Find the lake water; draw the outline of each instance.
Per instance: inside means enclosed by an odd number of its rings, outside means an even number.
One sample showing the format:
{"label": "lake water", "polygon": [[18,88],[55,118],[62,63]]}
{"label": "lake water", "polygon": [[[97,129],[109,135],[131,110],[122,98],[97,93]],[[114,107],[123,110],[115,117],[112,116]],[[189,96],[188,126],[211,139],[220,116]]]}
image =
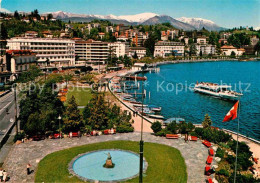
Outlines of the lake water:
{"label": "lake water", "polygon": [[[232,101],[227,101],[198,93],[194,93],[193,91],[188,89],[189,85],[198,81],[232,84],[233,90],[240,91],[242,88],[243,95],[240,101],[241,105],[239,119],[240,117],[240,133],[253,138],[260,140],[260,62],[258,61],[253,62],[225,61],[220,61],[218,62],[183,63],[176,64],[160,65],[160,73],[147,73],[143,74],[149,79],[144,83],[144,87],[147,93],[147,97],[145,99],[145,104],[152,104],[163,107],[161,113],[165,118],[178,117],[185,118],[187,122],[191,122],[197,124],[202,122],[206,113],[210,115],[213,122],[213,126],[228,129],[233,131],[237,131],[237,119],[233,121],[223,123],[222,121],[224,117],[234,104]],[[181,92],[182,86],[182,84],[184,88]]]}

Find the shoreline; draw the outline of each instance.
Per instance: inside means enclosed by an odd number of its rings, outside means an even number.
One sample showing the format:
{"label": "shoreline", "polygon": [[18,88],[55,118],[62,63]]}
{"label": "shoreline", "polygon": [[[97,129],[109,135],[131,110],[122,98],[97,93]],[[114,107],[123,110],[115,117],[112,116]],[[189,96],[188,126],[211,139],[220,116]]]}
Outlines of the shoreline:
{"label": "shoreline", "polygon": [[259,57],[255,57],[257,58],[254,58],[254,60],[246,61],[240,61],[240,60],[235,58],[231,58],[227,59],[228,58],[218,59],[193,59],[177,60],[166,60],[153,63],[147,64],[149,66],[157,66],[169,64],[187,63],[192,63],[207,62],[211,62],[228,61],[234,61],[245,62],[260,61],[260,58]]}

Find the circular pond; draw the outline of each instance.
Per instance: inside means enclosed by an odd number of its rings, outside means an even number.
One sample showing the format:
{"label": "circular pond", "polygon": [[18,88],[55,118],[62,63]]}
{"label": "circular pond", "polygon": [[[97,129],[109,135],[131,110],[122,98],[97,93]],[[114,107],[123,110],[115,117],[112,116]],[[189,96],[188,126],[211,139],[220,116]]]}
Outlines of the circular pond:
{"label": "circular pond", "polygon": [[[105,149],[107,150],[102,150],[90,152],[80,155],[73,159],[71,163],[69,168],[71,173],[75,175],[84,180],[91,181],[95,181],[95,180],[107,182],[112,181],[122,181],[126,180],[131,179],[139,175],[139,155],[133,152],[129,151],[120,150],[112,149]],[[102,166],[106,163],[109,152],[111,156],[113,164],[116,165],[112,168],[106,168]],[[143,166],[145,171],[147,167],[147,162],[144,160]]]}

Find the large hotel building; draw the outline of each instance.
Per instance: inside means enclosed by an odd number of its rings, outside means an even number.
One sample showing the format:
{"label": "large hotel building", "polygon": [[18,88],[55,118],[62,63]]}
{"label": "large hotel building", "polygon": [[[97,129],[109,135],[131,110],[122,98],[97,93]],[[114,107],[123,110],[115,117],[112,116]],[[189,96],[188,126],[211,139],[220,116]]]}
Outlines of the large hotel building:
{"label": "large hotel building", "polygon": [[42,65],[42,66],[46,64],[46,60],[49,59],[51,65],[60,66],[67,66],[74,65],[75,63],[75,41],[67,39],[49,38],[25,38],[15,37],[17,38],[12,38],[8,40],[7,41],[7,46],[9,50],[31,50],[36,53],[37,60],[38,64]]}
{"label": "large hotel building", "polygon": [[85,41],[79,40],[80,41],[75,41],[75,52],[77,56],[79,61],[85,61],[91,63],[100,63],[100,62],[104,64],[106,61],[108,57],[109,53],[109,49],[108,44],[107,42],[95,41],[90,39],[90,40]]}

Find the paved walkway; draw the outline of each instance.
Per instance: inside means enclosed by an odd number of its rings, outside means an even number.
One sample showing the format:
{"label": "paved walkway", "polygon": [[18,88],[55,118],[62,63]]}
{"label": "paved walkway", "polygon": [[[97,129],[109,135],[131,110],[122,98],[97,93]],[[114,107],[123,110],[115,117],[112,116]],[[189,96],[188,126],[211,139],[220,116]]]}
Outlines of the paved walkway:
{"label": "paved walkway", "polygon": [[[124,140],[139,141],[140,137],[140,133],[134,132],[136,133],[120,134],[106,136],[104,135],[96,137],[87,137],[68,139],[70,138],[50,140],[50,139],[36,142],[36,141],[29,142],[17,145],[14,145],[5,162],[4,167],[7,171],[10,177],[11,177],[10,182],[34,182],[34,173],[28,176],[26,174],[26,165],[29,161],[32,166],[32,169],[36,169],[37,166],[40,160],[44,158],[47,154],[64,149],[68,148],[82,145],[86,144],[116,140]],[[168,145],[179,149],[186,162],[188,175],[188,183],[198,183],[205,182],[204,178],[204,174],[205,162],[208,155],[208,149],[202,145],[201,141],[185,143],[184,138],[176,139],[166,139],[163,137],[157,137],[152,135],[148,133],[144,133],[144,141],[158,143]]]}

